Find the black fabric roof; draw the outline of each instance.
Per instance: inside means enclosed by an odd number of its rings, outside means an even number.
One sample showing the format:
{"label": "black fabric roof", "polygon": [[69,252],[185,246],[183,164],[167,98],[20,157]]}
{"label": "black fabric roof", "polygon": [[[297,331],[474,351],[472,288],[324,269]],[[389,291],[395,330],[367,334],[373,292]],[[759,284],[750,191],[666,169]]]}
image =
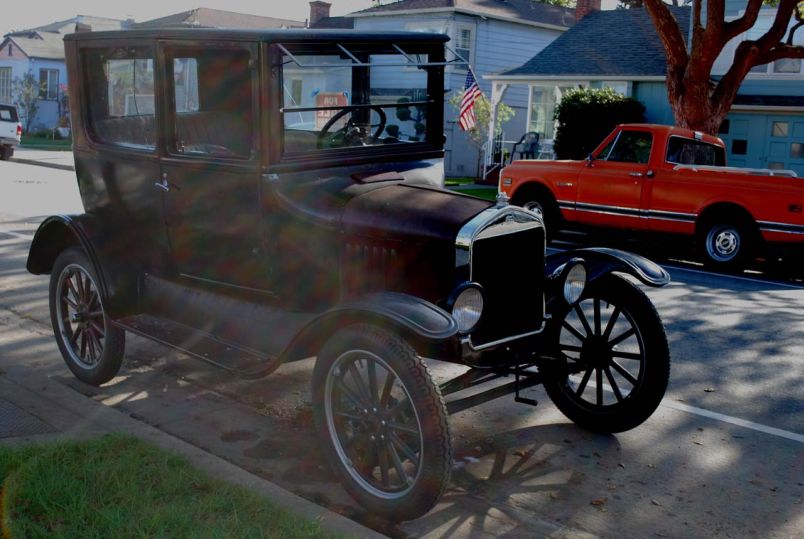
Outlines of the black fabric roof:
{"label": "black fabric roof", "polygon": [[[502,75],[601,75],[666,76],[666,60],[663,46],[648,14],[644,8],[635,8],[592,12],[555,40],[538,54],[520,67],[507,71]],[[685,36],[689,33],[691,7],[670,7]]]}

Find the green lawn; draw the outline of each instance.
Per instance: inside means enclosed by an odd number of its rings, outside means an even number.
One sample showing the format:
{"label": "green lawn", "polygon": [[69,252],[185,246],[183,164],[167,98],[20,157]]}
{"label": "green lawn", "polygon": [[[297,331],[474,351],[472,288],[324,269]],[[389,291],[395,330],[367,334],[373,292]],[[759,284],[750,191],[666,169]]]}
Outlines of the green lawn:
{"label": "green lawn", "polygon": [[4,538],[52,537],[61,538],[86,537],[274,537],[280,538],[331,537],[320,528],[319,523],[291,515],[252,492],[209,477],[179,457],[148,445],[135,438],[118,435],[110,435],[86,442],[68,442],[11,449],[0,445],[0,519],[0,529]]}
{"label": "green lawn", "polygon": [[21,142],[21,146],[25,148],[62,151],[71,150],[72,146],[72,141],[69,139],[56,140],[23,135]]}
{"label": "green lawn", "polygon": [[471,188],[456,190],[456,192],[481,198],[492,201],[496,200],[497,193],[497,189]]}

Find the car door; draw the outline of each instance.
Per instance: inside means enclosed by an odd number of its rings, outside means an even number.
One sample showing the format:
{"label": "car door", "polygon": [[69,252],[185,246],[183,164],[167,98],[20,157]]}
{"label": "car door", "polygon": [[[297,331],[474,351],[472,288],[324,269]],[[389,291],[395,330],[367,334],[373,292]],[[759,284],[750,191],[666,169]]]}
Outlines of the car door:
{"label": "car door", "polygon": [[642,224],[640,214],[644,182],[648,175],[650,155],[653,142],[653,135],[650,131],[632,130],[622,130],[612,144],[603,149],[580,173],[576,209],[579,222],[590,224],[623,228],[640,228]]}
{"label": "car door", "polygon": [[247,44],[206,42],[202,45],[163,44],[161,48],[165,72],[166,112],[165,154],[161,163],[161,176],[156,187],[163,192],[165,222],[170,243],[173,268],[180,276],[232,286],[261,289],[267,289],[269,267],[263,252],[263,231],[260,207],[260,181],[258,101],[257,46]]}

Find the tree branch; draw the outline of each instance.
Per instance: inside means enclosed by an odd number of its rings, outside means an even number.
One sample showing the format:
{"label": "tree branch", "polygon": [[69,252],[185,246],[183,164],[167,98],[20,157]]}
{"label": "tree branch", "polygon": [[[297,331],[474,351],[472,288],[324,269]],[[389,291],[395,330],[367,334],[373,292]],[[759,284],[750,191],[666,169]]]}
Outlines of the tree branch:
{"label": "tree branch", "polygon": [[726,23],[725,27],[726,39],[727,42],[751,28],[756,22],[758,15],[763,4],[763,0],[749,0],[746,10],[743,16],[733,21]]}
{"label": "tree branch", "polygon": [[804,59],[804,46],[793,46],[786,44],[781,44],[781,43],[764,54],[761,58],[761,61],[757,64],[763,64],[786,58]]}
{"label": "tree branch", "polygon": [[682,34],[678,23],[667,5],[660,0],[645,0],[644,3],[649,15],[653,21],[665,49],[667,55],[668,71],[684,70],[689,60],[687,51],[685,38]]}
{"label": "tree branch", "polygon": [[[713,31],[720,37],[723,31],[725,23],[725,0],[707,0],[707,34]],[[695,0],[698,11],[700,14],[700,4],[701,0]]]}

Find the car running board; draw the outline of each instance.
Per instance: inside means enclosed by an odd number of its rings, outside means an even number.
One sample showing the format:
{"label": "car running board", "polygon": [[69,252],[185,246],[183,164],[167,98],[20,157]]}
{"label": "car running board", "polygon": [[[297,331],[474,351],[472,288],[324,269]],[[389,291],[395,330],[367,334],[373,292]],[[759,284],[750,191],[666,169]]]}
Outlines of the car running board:
{"label": "car running board", "polygon": [[274,371],[280,365],[280,358],[265,355],[256,351],[222,339],[204,331],[169,320],[144,314],[140,314],[113,321],[116,326],[187,354],[233,373],[243,378],[251,379],[263,377]]}

